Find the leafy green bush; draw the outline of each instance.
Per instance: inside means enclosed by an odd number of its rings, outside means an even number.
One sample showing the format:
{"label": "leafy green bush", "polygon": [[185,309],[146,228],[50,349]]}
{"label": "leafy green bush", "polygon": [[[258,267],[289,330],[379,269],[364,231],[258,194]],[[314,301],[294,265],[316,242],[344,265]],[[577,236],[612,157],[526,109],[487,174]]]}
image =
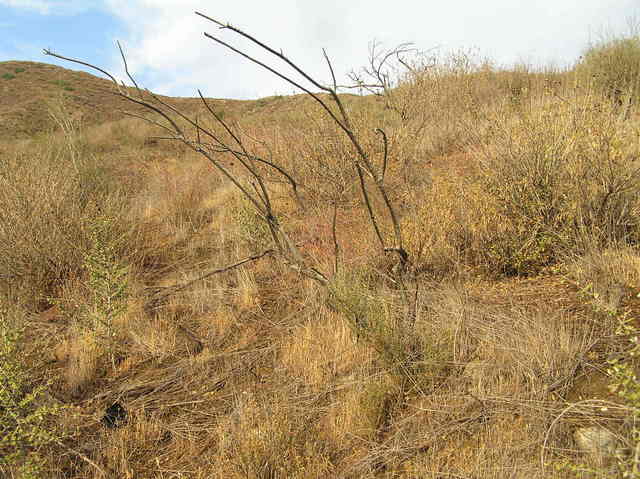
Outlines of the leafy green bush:
{"label": "leafy green bush", "polygon": [[84,266],[88,274],[88,288],[92,297],[90,302],[91,310],[85,313],[90,322],[90,328],[95,332],[108,337],[113,337],[112,323],[114,319],[121,315],[126,310],[126,300],[128,296],[128,276],[129,267],[119,263],[117,255],[117,245],[114,240],[113,227],[114,219],[104,217],[93,220],[89,226],[89,236],[91,247],[85,255]]}
{"label": "leafy green bush", "polygon": [[640,356],[640,329],[635,324],[634,318],[626,314],[617,315],[618,326],[615,335],[627,341],[629,348],[625,357],[609,360],[610,366],[607,372],[611,378],[610,390],[617,394],[624,404],[628,407],[632,425],[630,437],[631,447],[631,453],[626,456],[617,458],[620,469],[623,473],[623,478],[640,479],[640,380],[637,375],[634,363]]}
{"label": "leafy green bush", "polygon": [[18,74],[26,71],[26,69],[21,67],[20,67],[17,68],[15,68],[14,71],[17,75]]}
{"label": "leafy green bush", "polygon": [[8,80],[14,79],[16,76],[13,74],[6,72],[8,73],[3,74],[2,77],[3,79]]}
{"label": "leafy green bush", "polygon": [[0,472],[6,468],[20,474],[16,477],[29,478],[40,477],[43,461],[38,449],[60,440],[60,432],[56,430],[53,419],[61,412],[61,406],[45,404],[46,385],[33,386],[26,370],[20,359],[19,343],[22,332],[12,319],[8,308],[0,306]]}

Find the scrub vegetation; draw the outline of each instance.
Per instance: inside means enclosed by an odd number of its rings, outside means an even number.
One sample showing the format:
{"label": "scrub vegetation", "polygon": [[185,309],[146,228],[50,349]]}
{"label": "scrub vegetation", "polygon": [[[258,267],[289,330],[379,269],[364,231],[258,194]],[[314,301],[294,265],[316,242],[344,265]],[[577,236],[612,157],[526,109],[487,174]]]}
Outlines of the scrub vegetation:
{"label": "scrub vegetation", "polygon": [[[637,376],[640,299],[640,37],[631,35],[590,44],[579,61],[567,69],[502,68],[468,50],[445,54],[417,51],[405,44],[389,51],[373,44],[367,66],[351,74],[353,90],[306,77],[307,93],[249,101],[196,98],[173,99],[58,67],[30,62],[1,62],[0,109],[0,476],[15,478],[573,478],[640,477],[640,387]],[[295,82],[307,76],[303,67],[262,43],[276,71]],[[587,428],[611,433],[611,453],[596,454],[575,438]],[[211,48],[224,48],[246,32],[223,24]]]}

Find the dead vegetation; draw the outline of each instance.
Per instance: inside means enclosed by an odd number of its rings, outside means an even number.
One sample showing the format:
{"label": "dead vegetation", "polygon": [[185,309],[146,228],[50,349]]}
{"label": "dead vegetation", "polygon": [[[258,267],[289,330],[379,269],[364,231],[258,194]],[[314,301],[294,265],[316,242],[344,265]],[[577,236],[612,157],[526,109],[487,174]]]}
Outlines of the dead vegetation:
{"label": "dead vegetation", "polygon": [[[0,287],[6,329],[22,331],[14,366],[30,372],[19,392],[0,382],[1,407],[37,385],[46,386],[36,402],[19,402],[18,415],[40,411],[34,426],[56,432],[55,440],[0,443],[0,451],[19,452],[0,470],[10,478],[35,470],[43,477],[274,478],[374,477],[487,478],[607,477],[611,464],[592,466],[573,438],[579,428],[599,426],[614,432],[628,462],[637,444],[637,405],[609,392],[611,358],[629,358],[624,335],[616,334],[622,316],[635,319],[639,311],[638,196],[640,123],[632,90],[624,112],[579,69],[560,72],[502,71],[466,52],[443,58],[412,56],[404,48],[385,58],[399,61],[391,71],[374,51],[362,82],[380,96],[338,95],[336,84],[313,97],[272,98],[259,108],[224,115],[202,98],[188,104],[128,89],[120,97],[157,107],[152,123],[130,118],[83,124],[68,112],[76,106],[63,102],[49,110],[58,132],[0,145]],[[105,419],[105,412],[123,409],[123,417]],[[55,404],[62,409],[40,410],[37,404]]]}

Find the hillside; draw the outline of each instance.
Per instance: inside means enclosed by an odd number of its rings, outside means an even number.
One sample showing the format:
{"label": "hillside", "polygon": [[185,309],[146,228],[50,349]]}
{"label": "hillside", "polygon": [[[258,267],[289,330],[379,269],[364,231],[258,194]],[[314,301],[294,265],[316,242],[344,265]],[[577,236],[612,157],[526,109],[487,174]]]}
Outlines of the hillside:
{"label": "hillside", "polygon": [[637,338],[640,329],[640,111],[630,89],[626,104],[591,84],[592,71],[501,70],[463,56],[436,66],[417,63],[381,96],[340,95],[341,109],[321,95],[340,125],[310,97],[299,95],[247,101],[210,100],[223,126],[195,98],[161,98],[197,120],[203,131],[174,116],[188,137],[187,143],[156,138],[168,134],[151,124],[115,112],[128,106],[111,94],[108,82],[88,74],[28,61],[0,64],[0,477],[82,478],[359,479],[467,478],[562,479],[628,477],[640,466]]}
{"label": "hillside", "polygon": [[[45,63],[18,61],[0,62],[0,137],[22,139],[57,128],[49,113],[52,104],[62,104],[87,126],[97,125],[124,118],[122,110],[141,114],[144,110],[135,105],[126,102],[116,95],[111,81],[82,71],[77,71]],[[304,95],[270,97],[251,101],[207,98],[213,108],[224,112],[228,118],[239,118],[245,115],[257,114],[272,115],[277,112],[290,112],[313,102]],[[171,98],[160,95],[158,96],[186,112],[203,115],[205,111],[200,99],[187,97]],[[344,95],[356,99],[355,95]]]}
{"label": "hillside", "polygon": [[[51,103],[61,102],[88,126],[95,125],[124,118],[121,109],[141,113],[135,105],[127,104],[119,97],[113,93],[114,89],[111,81],[82,71],[76,71],[45,63],[17,61],[0,62],[0,135],[4,138],[24,138],[47,131],[55,126],[48,113]],[[210,99],[213,105],[223,105],[228,112],[240,114],[250,108],[252,102]],[[189,110],[199,106],[200,100],[193,98],[172,98],[171,102],[176,106]]]}

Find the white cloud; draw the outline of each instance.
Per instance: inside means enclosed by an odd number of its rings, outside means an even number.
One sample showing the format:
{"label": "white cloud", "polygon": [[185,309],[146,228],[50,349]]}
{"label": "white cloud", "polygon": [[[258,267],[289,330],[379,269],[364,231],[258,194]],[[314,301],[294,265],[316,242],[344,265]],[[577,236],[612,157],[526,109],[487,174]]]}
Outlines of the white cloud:
{"label": "white cloud", "polygon": [[282,65],[278,61],[263,54],[229,30],[224,30],[194,14],[193,10],[199,10],[223,22],[228,21],[285,53],[306,70],[325,82],[329,77],[320,49],[326,48],[340,77],[367,61],[367,44],[374,39],[383,40],[388,47],[406,41],[414,41],[419,48],[428,49],[440,44],[444,49],[475,47],[501,64],[519,61],[569,63],[578,57],[589,38],[589,32],[604,26],[620,29],[628,16],[640,13],[636,0],[488,0],[483,2],[458,0],[441,1],[407,0],[392,3],[375,0],[325,0],[321,5],[300,0],[212,2],[208,0],[104,0],[106,8],[123,22],[127,32],[123,40],[132,70],[153,90],[174,95],[194,95],[196,87],[201,87],[207,96],[249,98],[293,91],[291,86],[204,37],[201,32],[206,31],[243,48],[276,66]]}
{"label": "white cloud", "polygon": [[0,5],[21,9],[34,11],[43,15],[63,15],[76,14],[95,7],[98,2],[89,0],[0,0]]}

